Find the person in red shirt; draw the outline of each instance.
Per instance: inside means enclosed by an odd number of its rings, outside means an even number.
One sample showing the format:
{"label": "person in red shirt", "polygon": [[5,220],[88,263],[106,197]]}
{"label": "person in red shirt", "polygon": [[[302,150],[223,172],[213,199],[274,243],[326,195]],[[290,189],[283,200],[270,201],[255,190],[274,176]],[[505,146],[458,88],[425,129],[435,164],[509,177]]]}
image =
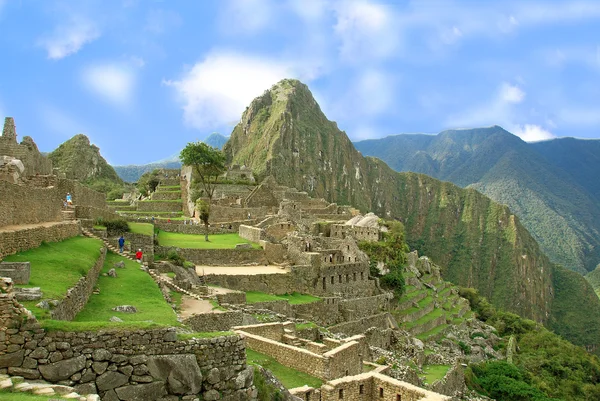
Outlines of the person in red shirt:
{"label": "person in red shirt", "polygon": [[142,258],[143,254],[141,249],[138,249],[138,250],[135,255],[137,262],[141,264],[142,262]]}

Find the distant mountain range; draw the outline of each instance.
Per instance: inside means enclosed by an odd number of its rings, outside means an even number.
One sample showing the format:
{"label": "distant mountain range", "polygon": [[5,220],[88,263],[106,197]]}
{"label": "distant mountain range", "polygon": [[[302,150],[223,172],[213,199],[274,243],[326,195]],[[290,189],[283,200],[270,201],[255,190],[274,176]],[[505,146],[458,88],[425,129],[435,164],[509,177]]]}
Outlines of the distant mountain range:
{"label": "distant mountain range", "polygon": [[[176,169],[181,167],[181,163],[179,160],[178,153],[166,159],[142,165],[113,166],[118,175],[126,182],[135,182],[146,172],[152,171],[155,169],[165,168],[170,169]],[[221,150],[229,138],[217,133],[213,133],[204,140],[205,143]]]}
{"label": "distant mountain range", "polygon": [[563,138],[529,144],[498,126],[488,128],[444,131],[436,135],[414,134],[397,135],[379,139],[356,142],[355,147],[364,155],[380,158],[396,171],[409,171],[421,173],[465,187],[476,189],[500,203],[508,205],[538,242],[544,252],[553,261],[583,274],[594,269],[600,262],[600,168],[600,140],[583,140],[571,138]]}

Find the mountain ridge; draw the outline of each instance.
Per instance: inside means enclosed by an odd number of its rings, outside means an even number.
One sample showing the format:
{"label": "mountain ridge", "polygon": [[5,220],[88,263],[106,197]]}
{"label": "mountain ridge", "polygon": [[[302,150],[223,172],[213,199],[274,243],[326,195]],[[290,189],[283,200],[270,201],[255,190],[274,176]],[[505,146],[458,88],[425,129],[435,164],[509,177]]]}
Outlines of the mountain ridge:
{"label": "mountain ridge", "polygon": [[[593,173],[585,175],[581,167],[569,170],[564,167],[576,165],[572,156],[561,163],[556,162],[558,154],[577,154],[577,152],[568,153],[561,149],[562,139],[532,143],[527,143],[497,125],[492,127],[467,130],[448,130],[435,135],[412,134],[391,136],[377,140],[360,141],[354,144],[363,154],[381,158],[397,171],[413,171],[427,174],[442,180],[450,181],[462,187],[472,187],[508,206],[517,214],[548,256],[554,261],[582,274],[594,268],[600,259],[600,187],[591,178],[596,173],[600,174],[600,158]],[[600,145],[600,141],[592,141],[587,144]],[[591,151],[588,161],[595,152]]]}
{"label": "mountain ridge", "polygon": [[[561,268],[553,266],[529,233],[507,207],[496,203],[473,189],[467,189],[420,174],[395,172],[381,160],[362,156],[354,147],[345,133],[325,117],[307,86],[295,80],[283,80],[251,102],[224,148],[228,162],[248,166],[259,178],[272,175],[279,183],[305,191],[315,197],[323,197],[329,201],[353,205],[364,212],[372,211],[381,216],[404,221],[408,243],[420,253],[429,255],[438,265],[445,266],[444,277],[458,285],[476,287],[497,306],[552,325],[561,334],[574,339],[573,333],[585,331],[582,317],[577,314],[577,322],[565,322],[573,304],[563,305],[562,299],[554,299],[554,272],[562,272]],[[587,282],[580,275],[571,285],[580,286],[575,290],[593,294],[597,301],[575,304],[575,310],[595,318],[595,323],[587,326],[587,334],[576,339],[580,345],[594,345],[600,333],[600,302]]]}

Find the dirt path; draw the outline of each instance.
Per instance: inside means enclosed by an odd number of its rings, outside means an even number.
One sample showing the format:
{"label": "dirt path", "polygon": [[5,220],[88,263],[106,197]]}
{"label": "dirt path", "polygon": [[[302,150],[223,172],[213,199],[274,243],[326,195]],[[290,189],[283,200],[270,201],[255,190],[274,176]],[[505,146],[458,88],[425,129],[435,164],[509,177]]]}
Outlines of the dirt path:
{"label": "dirt path", "polygon": [[0,232],[10,232],[23,230],[40,227],[51,227],[57,225],[61,225],[66,223],[69,224],[73,224],[73,221],[60,221],[58,222],[47,222],[31,224],[14,225],[6,226],[0,228]]}
{"label": "dirt path", "polygon": [[196,271],[198,275],[207,274],[215,274],[238,275],[246,275],[269,274],[282,274],[289,273],[290,269],[275,265],[261,266],[208,266],[196,265]]}
{"label": "dirt path", "polygon": [[209,300],[198,300],[189,296],[183,295],[180,310],[179,316],[184,319],[194,314],[217,313],[222,313],[222,311],[214,309]]}

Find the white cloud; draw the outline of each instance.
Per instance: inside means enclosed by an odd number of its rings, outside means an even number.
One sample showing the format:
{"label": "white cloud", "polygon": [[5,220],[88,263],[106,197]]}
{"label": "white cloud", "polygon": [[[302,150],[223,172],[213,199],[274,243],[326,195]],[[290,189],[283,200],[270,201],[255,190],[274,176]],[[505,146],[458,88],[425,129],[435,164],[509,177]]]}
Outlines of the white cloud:
{"label": "white cloud", "polygon": [[525,92],[522,91],[518,86],[514,86],[507,83],[503,83],[500,90],[500,100],[507,103],[521,103],[525,96]]}
{"label": "white cloud", "polygon": [[86,44],[100,37],[100,31],[94,22],[82,17],[72,17],[68,23],[56,27],[53,32],[46,37],[39,38],[38,44],[45,48],[49,59],[61,59],[77,52]]}
{"label": "white cloud", "polygon": [[131,68],[125,65],[113,64],[109,64],[91,65],[83,70],[82,78],[83,82],[87,89],[105,100],[118,106],[127,106],[131,103],[135,82],[135,76]]}
{"label": "white cloud", "polygon": [[274,15],[274,9],[279,5],[271,0],[228,0],[224,13],[221,19],[222,28],[227,32],[238,32],[255,33],[266,27],[272,19]]}
{"label": "white cloud", "polygon": [[216,52],[206,57],[203,61],[197,63],[178,80],[167,80],[163,83],[174,88],[183,104],[185,122],[191,126],[201,130],[215,128],[238,121],[241,114],[251,101],[280,80],[286,78],[295,78],[306,79],[306,71],[300,66],[281,60],[264,58],[235,53]]}
{"label": "white cloud", "polygon": [[516,125],[511,127],[507,127],[512,133],[518,136],[523,140],[527,142],[533,142],[551,139],[556,137],[552,133],[544,129],[538,125],[528,124],[523,125]]}
{"label": "white cloud", "polygon": [[308,22],[313,22],[321,20],[324,17],[328,7],[329,7],[328,1],[324,0],[288,0],[287,4],[293,12],[294,12],[303,19]]}
{"label": "white cloud", "polygon": [[392,9],[386,5],[363,0],[339,2],[335,5],[335,12],[337,20],[334,30],[341,42],[340,53],[342,57],[349,60],[371,58],[383,59],[392,55],[398,46],[398,30],[395,24]]}

